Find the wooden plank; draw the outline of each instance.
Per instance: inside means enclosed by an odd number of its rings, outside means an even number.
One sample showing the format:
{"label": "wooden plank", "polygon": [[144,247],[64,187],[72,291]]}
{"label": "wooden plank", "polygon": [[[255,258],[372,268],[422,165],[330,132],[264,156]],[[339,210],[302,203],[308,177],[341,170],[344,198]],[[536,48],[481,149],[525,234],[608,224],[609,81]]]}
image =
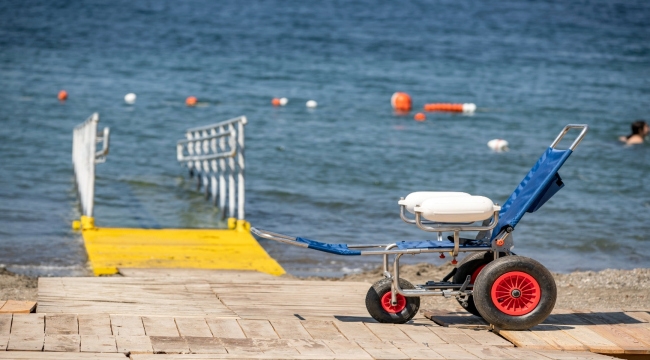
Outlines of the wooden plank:
{"label": "wooden plank", "polygon": [[499,349],[501,348],[494,346],[481,346],[463,344],[458,346],[462,347],[466,351],[479,358],[479,359],[492,360],[499,360],[512,358],[511,356],[504,352]]}
{"label": "wooden plank", "polygon": [[96,278],[39,278],[39,311],[46,313],[61,313],[94,314],[102,313],[128,315],[149,316],[167,316],[171,314],[178,316],[208,316],[237,317],[215,295],[206,280],[193,278],[164,278],[160,279],[120,277],[100,277]]}
{"label": "wooden plank", "polygon": [[370,354],[374,359],[409,359],[410,357],[405,354],[400,350],[389,342],[375,341],[356,341],[361,346],[363,350]]}
{"label": "wooden plank", "polygon": [[379,338],[376,337],[363,323],[355,322],[342,322],[338,321],[333,323],[343,335],[349,340],[355,341],[374,342],[380,342]]}
{"label": "wooden plank", "polygon": [[280,339],[313,339],[307,330],[302,326],[302,321],[298,320],[270,320],[271,324],[278,335]]}
{"label": "wooden plank", "polygon": [[115,338],[118,352],[129,353],[152,353],[153,351],[150,339],[148,336],[128,336],[117,335]]}
{"label": "wooden plank", "polygon": [[637,320],[642,323],[650,323],[650,313],[649,313],[645,311],[626,311],[625,314]]}
{"label": "wooden plank", "polygon": [[11,334],[20,334],[31,335],[44,334],[45,323],[43,314],[14,314],[13,317],[11,330]]}
{"label": "wooden plank", "polygon": [[198,337],[186,337],[185,339],[189,347],[190,353],[197,354],[225,354],[227,353],[226,349],[223,345],[222,341],[218,338]]}
{"label": "wooden plank", "polygon": [[650,354],[650,348],[640,341],[625,332],[620,330],[619,326],[607,325],[598,325],[596,326],[590,326],[590,330],[595,332],[614,343],[619,347],[623,349],[625,354]]}
{"label": "wooden plank", "polygon": [[538,325],[530,329],[536,335],[546,342],[552,345],[553,348],[569,351],[587,351],[590,349],[579,341],[570,336],[567,336],[567,333],[563,332],[560,327],[552,325]]}
{"label": "wooden plank", "polygon": [[445,359],[464,360],[469,360],[480,359],[459,346],[460,345],[452,344],[438,344],[431,348],[437,353],[444,357]]}
{"label": "wooden plank", "polygon": [[129,315],[110,315],[112,331],[113,335],[118,336],[122,336],[126,337],[131,336],[142,336],[146,335],[143,323],[141,317],[137,316]]}
{"label": "wooden plank", "polygon": [[480,344],[482,345],[495,346],[506,347],[510,347],[514,346],[514,345],[493,332],[484,330],[476,329],[461,329],[461,331],[469,336]]}
{"label": "wooden plank", "polygon": [[112,331],[111,322],[110,318],[108,314],[78,314],[77,317],[79,329],[80,336],[89,335],[109,336],[113,335]]}
{"label": "wooden plank", "polygon": [[625,353],[623,349],[614,343],[596,333],[586,326],[577,326],[573,327],[561,327],[562,331],[585,345],[591,352],[609,354],[620,354]]}
{"label": "wooden plank", "polygon": [[399,348],[409,347],[418,346],[412,339],[393,324],[368,323],[364,323],[369,330],[378,338],[383,342],[389,342]]}
{"label": "wooden plank", "polygon": [[310,321],[306,321],[302,322],[302,325],[305,329],[311,336],[313,339],[322,340],[346,340],[346,338],[340,333],[335,325],[330,321],[321,321],[314,320]]}
{"label": "wooden plank", "polygon": [[14,334],[12,333],[9,338],[7,349],[9,351],[13,350],[14,351],[18,350],[21,351],[42,351],[44,342],[44,333],[40,333],[28,334],[20,333]]}
{"label": "wooden plank", "polygon": [[325,339],[321,341],[334,353],[336,358],[366,359],[371,359],[373,358],[356,343],[351,341],[339,339]]}
{"label": "wooden plank", "polygon": [[8,336],[10,333],[11,326],[13,314],[0,314],[0,336],[4,335]]}
{"label": "wooden plank", "polygon": [[394,326],[399,329],[415,342],[427,346],[433,347],[434,344],[445,344],[447,343],[431,331],[429,329],[429,325],[398,324],[397,324]]}
{"label": "wooden plank", "polygon": [[80,335],[80,352],[105,353],[112,353],[117,352],[117,348],[116,343],[115,336],[109,335]]}
{"label": "wooden plank", "polygon": [[596,325],[603,325],[610,324],[608,325],[627,324],[638,324],[642,322],[633,317],[628,316],[624,312],[620,311],[621,312],[614,311],[602,312],[594,311],[590,312],[586,311],[576,311],[575,314],[579,317]]}
{"label": "wooden plank", "polygon": [[502,336],[516,346],[521,348],[532,349],[557,349],[554,345],[550,344],[538,336],[534,333],[528,330],[524,331],[501,330],[497,333]]}
{"label": "wooden plank", "polygon": [[462,344],[479,345],[479,343],[460,329],[456,328],[440,327],[429,327],[427,328],[447,343],[452,344]]}
{"label": "wooden plank", "polygon": [[80,336],[77,334],[46,334],[44,340],[44,344],[43,351],[62,352],[80,352]]}
{"label": "wooden plank", "polygon": [[601,355],[589,352],[564,351],[560,350],[533,350],[537,353],[546,357],[550,359],[557,360],[572,360],[587,359],[591,360],[606,359],[617,359],[612,357],[608,356]]}
{"label": "wooden plank", "polygon": [[124,354],[104,354],[82,353],[45,352],[21,351],[17,351],[15,352],[8,352],[0,353],[0,359],[15,360],[126,360]]}
{"label": "wooden plank", "polygon": [[629,335],[640,341],[650,348],[650,327],[630,326],[620,326],[619,329],[625,332]]}
{"label": "wooden plank", "polygon": [[6,350],[9,339],[12,320],[13,314],[0,314],[0,351],[4,351]]}
{"label": "wooden plank", "polygon": [[222,345],[224,346],[229,354],[242,355],[259,354],[260,352],[255,343],[253,339],[245,338],[221,338]]}
{"label": "wooden plank", "polygon": [[183,337],[173,336],[170,337],[166,336],[150,336],[151,345],[154,353],[159,354],[182,354],[190,352],[189,347],[186,341]]}
{"label": "wooden plank", "polygon": [[173,317],[142,317],[142,322],[147,336],[156,336],[166,337],[180,336],[175,322]]}
{"label": "wooden plank", "polygon": [[240,319],[238,322],[247,338],[276,339],[280,339],[276,333],[268,320],[249,320]]}
{"label": "wooden plank", "polygon": [[159,278],[166,277],[200,278],[209,280],[215,282],[224,282],[228,283],[244,281],[273,280],[278,278],[272,275],[252,270],[221,270],[203,269],[181,268],[118,268],[119,273],[124,276],[129,277]]}
{"label": "wooden plank", "polygon": [[417,360],[422,359],[444,359],[444,357],[436,352],[430,348],[426,347],[406,347],[404,348],[399,348],[401,352],[402,352],[406,355],[411,359]]}
{"label": "wooden plank", "polygon": [[328,348],[321,340],[303,339],[284,339],[289,347],[296,349],[300,354],[311,358],[320,356],[330,358],[334,357],[334,352]]}
{"label": "wooden plank", "polygon": [[54,315],[46,315],[45,322],[45,335],[77,335],[79,331],[77,315],[71,314],[56,314]]}
{"label": "wooden plank", "polygon": [[481,329],[489,329],[489,324],[481,318],[477,316],[469,314],[466,312],[461,313],[456,311],[434,310],[424,310],[422,313],[425,317],[430,319],[440,326],[447,327],[472,328]]}
{"label": "wooden plank", "polygon": [[[546,360],[553,359],[539,353],[535,350],[531,350],[514,347],[504,347],[500,349],[511,357],[515,359],[538,360]],[[545,350],[541,350],[542,352]]]}
{"label": "wooden plank", "polygon": [[206,321],[214,337],[223,338],[246,338],[244,333],[236,319],[223,319],[207,318]]}
{"label": "wooden plank", "polygon": [[25,301],[7,300],[4,304],[0,309],[0,313],[26,314],[31,313],[35,310],[36,306],[36,302],[30,301]]}
{"label": "wooden plank", "polygon": [[181,336],[204,337],[212,337],[213,335],[210,329],[204,318],[181,318],[177,317],[175,320],[176,324]]}

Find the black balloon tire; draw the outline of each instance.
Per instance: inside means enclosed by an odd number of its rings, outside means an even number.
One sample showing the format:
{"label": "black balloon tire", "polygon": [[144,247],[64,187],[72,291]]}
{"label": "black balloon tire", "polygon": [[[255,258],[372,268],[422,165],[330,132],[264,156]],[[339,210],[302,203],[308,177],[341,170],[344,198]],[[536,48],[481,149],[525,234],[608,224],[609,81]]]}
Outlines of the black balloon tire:
{"label": "black balloon tire", "polygon": [[[530,258],[519,256],[506,256],[490,262],[479,274],[475,282],[473,292],[475,306],[483,318],[496,328],[504,330],[526,330],[542,322],[549,316],[555,305],[557,294],[557,288],[552,274],[540,263]],[[517,316],[504,313],[494,305],[491,295],[491,289],[496,280],[502,275],[514,271],[523,272],[533,277],[540,287],[541,293],[539,302],[532,311],[524,315]]]}
{"label": "black balloon tire", "polygon": [[[453,282],[457,284],[463,284],[468,274],[472,275],[475,270],[482,265],[486,265],[493,260],[493,252],[474,252],[465,257],[456,267],[456,272],[453,277]],[[473,295],[469,295],[467,302],[467,307],[463,307],[467,311],[474,315],[481,317],[481,315],[474,304]],[[457,300],[462,307],[462,301],[457,299]]]}
{"label": "black balloon tire", "polygon": [[[391,323],[400,324],[405,323],[412,319],[418,312],[420,305],[420,297],[406,297],[406,305],[404,309],[397,313],[390,313],[383,309],[381,303],[381,299],[384,294],[391,291],[391,287],[392,279],[387,278],[378,281],[372,285],[368,291],[365,299],[366,307],[370,315],[376,320],[381,323]],[[409,282],[403,279],[399,279],[399,284],[402,289],[414,289],[415,287]]]}

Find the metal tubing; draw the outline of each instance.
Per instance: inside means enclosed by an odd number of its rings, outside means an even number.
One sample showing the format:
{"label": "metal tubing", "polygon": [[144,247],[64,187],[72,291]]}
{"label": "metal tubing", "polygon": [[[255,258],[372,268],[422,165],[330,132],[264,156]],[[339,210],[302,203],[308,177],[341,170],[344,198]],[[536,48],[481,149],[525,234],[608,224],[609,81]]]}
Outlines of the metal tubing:
{"label": "metal tubing", "polygon": [[425,231],[432,232],[440,232],[473,231],[478,231],[491,230],[496,227],[498,223],[499,211],[494,211],[491,222],[488,226],[479,226],[467,225],[464,223],[436,223],[435,222],[436,226],[425,226],[422,220],[422,216],[420,212],[415,212],[416,220],[416,225],[421,229]]}
{"label": "metal tubing", "polygon": [[[383,257],[383,265],[384,275],[390,275],[389,269],[388,266],[388,254],[384,254]],[[398,245],[394,243],[386,246],[385,245],[385,250],[389,250]],[[347,247],[350,248],[350,246]]]}
{"label": "metal tubing", "polygon": [[580,133],[568,149],[573,151],[579,144],[583,139],[587,132],[589,128],[587,124],[568,124],[564,128],[556,138],[553,142],[550,147],[554,149],[570,129],[582,129]]}

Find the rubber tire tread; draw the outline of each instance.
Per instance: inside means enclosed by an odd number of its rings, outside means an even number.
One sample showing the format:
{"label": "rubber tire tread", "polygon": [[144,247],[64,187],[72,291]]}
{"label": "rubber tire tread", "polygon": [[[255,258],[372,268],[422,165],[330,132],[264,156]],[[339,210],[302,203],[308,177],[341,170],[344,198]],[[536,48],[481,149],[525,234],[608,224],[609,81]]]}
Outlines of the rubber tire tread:
{"label": "rubber tire tread", "polygon": [[[552,274],[540,263],[533,259],[520,256],[506,256],[493,261],[487,265],[479,274],[474,285],[474,302],[477,309],[484,319],[498,329],[507,330],[526,330],[542,322],[549,316],[555,305],[557,297],[557,288]],[[521,316],[511,316],[500,311],[493,303],[491,297],[491,288],[498,277],[510,271],[520,271],[530,275],[539,283],[541,290],[541,296],[539,304],[532,312]]]}
{"label": "rubber tire tread", "polygon": [[[381,323],[389,323],[400,324],[405,323],[412,319],[418,312],[420,305],[420,297],[406,297],[407,302],[405,308],[400,313],[391,314],[384,310],[381,304],[381,299],[384,294],[391,291],[392,279],[387,278],[378,281],[372,285],[368,291],[365,299],[366,307],[370,315],[376,320]],[[403,279],[399,279],[399,284],[402,289],[414,289],[415,287],[408,281]]]}

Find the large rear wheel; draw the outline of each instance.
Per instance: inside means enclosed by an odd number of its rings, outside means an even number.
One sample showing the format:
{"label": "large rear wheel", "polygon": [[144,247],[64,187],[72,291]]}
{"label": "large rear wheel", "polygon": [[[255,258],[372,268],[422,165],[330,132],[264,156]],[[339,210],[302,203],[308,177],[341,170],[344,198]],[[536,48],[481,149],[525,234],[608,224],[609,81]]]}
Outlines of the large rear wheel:
{"label": "large rear wheel", "polygon": [[544,321],[551,312],[555,304],[557,295],[556,285],[551,273],[540,263],[530,258],[518,256],[508,256],[492,261],[481,270],[474,285],[473,293],[475,306],[484,319],[499,329],[510,330],[523,330],[528,329]]}
{"label": "large rear wheel", "polygon": [[[420,297],[408,297],[398,294],[396,295],[397,301],[396,305],[391,303],[391,287],[392,279],[387,278],[377,282],[368,290],[366,298],[366,306],[369,313],[376,321],[383,323],[405,323],[411,319],[417,314],[420,304]],[[415,287],[409,282],[403,279],[399,279],[399,284],[402,289],[414,289]]]}

